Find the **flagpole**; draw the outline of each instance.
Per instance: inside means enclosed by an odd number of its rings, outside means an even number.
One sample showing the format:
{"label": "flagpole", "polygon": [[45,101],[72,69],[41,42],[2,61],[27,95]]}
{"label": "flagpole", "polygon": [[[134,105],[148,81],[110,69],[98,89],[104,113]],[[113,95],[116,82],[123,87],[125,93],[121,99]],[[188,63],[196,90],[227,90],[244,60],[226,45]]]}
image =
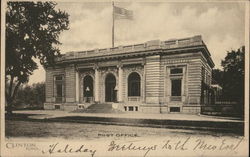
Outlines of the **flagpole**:
{"label": "flagpole", "polygon": [[114,47],[114,17],[115,19],[114,14],[114,2],[112,2],[113,9],[112,7],[113,10],[112,15],[112,47]]}

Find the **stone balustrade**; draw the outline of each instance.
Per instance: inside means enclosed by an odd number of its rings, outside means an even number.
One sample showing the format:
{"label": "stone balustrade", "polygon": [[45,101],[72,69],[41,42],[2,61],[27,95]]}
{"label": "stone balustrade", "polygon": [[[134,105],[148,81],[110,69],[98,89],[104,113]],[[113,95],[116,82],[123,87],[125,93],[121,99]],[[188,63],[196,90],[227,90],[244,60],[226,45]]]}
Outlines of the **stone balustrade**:
{"label": "stone balustrade", "polygon": [[121,46],[111,48],[99,49],[90,50],[86,51],[72,52],[68,52],[65,54],[64,54],[59,58],[57,58],[57,61],[61,61],[71,59],[81,58],[90,57],[101,56],[106,55],[119,54],[133,52],[143,51],[157,49],[169,49],[186,47],[193,46],[204,45],[204,44],[200,35],[194,37],[179,39],[174,39],[163,41],[157,40],[153,40],[140,44],[133,45]]}

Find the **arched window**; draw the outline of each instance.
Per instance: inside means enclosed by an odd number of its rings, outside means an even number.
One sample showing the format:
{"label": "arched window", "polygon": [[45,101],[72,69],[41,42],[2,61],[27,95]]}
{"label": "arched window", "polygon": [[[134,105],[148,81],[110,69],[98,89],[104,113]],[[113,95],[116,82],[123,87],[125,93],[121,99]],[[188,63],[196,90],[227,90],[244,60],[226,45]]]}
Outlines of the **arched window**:
{"label": "arched window", "polygon": [[116,100],[116,89],[115,91],[116,83],[116,79],[114,75],[110,73],[106,76],[105,83],[105,98],[106,102],[115,102]]}
{"label": "arched window", "polygon": [[140,75],[138,73],[134,72],[133,72],[129,75],[128,80],[128,96],[140,96],[141,92],[140,91],[140,85],[141,87],[140,82],[141,82]]}
{"label": "arched window", "polygon": [[83,84],[83,89],[84,97],[93,97],[93,80],[91,76],[88,75],[84,77]]}

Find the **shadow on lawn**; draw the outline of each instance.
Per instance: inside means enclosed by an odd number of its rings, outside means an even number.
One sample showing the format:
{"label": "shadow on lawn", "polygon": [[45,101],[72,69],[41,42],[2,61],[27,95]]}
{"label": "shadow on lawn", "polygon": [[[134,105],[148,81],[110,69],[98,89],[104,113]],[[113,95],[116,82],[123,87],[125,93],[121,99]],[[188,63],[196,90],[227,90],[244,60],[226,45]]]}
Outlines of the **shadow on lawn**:
{"label": "shadow on lawn", "polygon": [[[38,114],[28,114],[16,113],[12,113],[14,114],[9,115],[11,114],[5,114],[5,120],[32,120],[28,117],[30,116],[34,116]],[[46,115],[44,114],[39,114],[42,115]]]}

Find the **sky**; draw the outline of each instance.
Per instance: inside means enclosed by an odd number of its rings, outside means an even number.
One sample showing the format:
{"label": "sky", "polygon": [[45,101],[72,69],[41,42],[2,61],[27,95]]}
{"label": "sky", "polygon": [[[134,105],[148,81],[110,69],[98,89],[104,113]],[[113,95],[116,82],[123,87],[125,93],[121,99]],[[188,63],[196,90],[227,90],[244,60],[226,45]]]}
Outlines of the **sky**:
{"label": "sky", "polygon": [[[128,20],[124,19],[115,21],[115,46],[137,44],[152,40],[165,40],[191,37],[197,35],[201,35],[203,40],[207,46],[213,60],[215,64],[215,68],[221,68],[221,62],[225,57],[228,51],[239,48],[244,45],[245,33],[245,7],[243,2],[174,2],[141,2],[115,2],[115,6],[121,7],[133,11],[133,20]],[[112,31],[112,5],[110,1],[94,2],[88,2],[59,2],[56,8],[66,12],[70,15],[69,18],[69,30],[65,31],[60,34],[60,42],[63,44],[59,46],[62,54],[71,51],[81,51],[94,49],[111,47]],[[30,78],[29,84],[45,81],[45,71],[39,64],[39,69],[34,71],[33,75]]]}

